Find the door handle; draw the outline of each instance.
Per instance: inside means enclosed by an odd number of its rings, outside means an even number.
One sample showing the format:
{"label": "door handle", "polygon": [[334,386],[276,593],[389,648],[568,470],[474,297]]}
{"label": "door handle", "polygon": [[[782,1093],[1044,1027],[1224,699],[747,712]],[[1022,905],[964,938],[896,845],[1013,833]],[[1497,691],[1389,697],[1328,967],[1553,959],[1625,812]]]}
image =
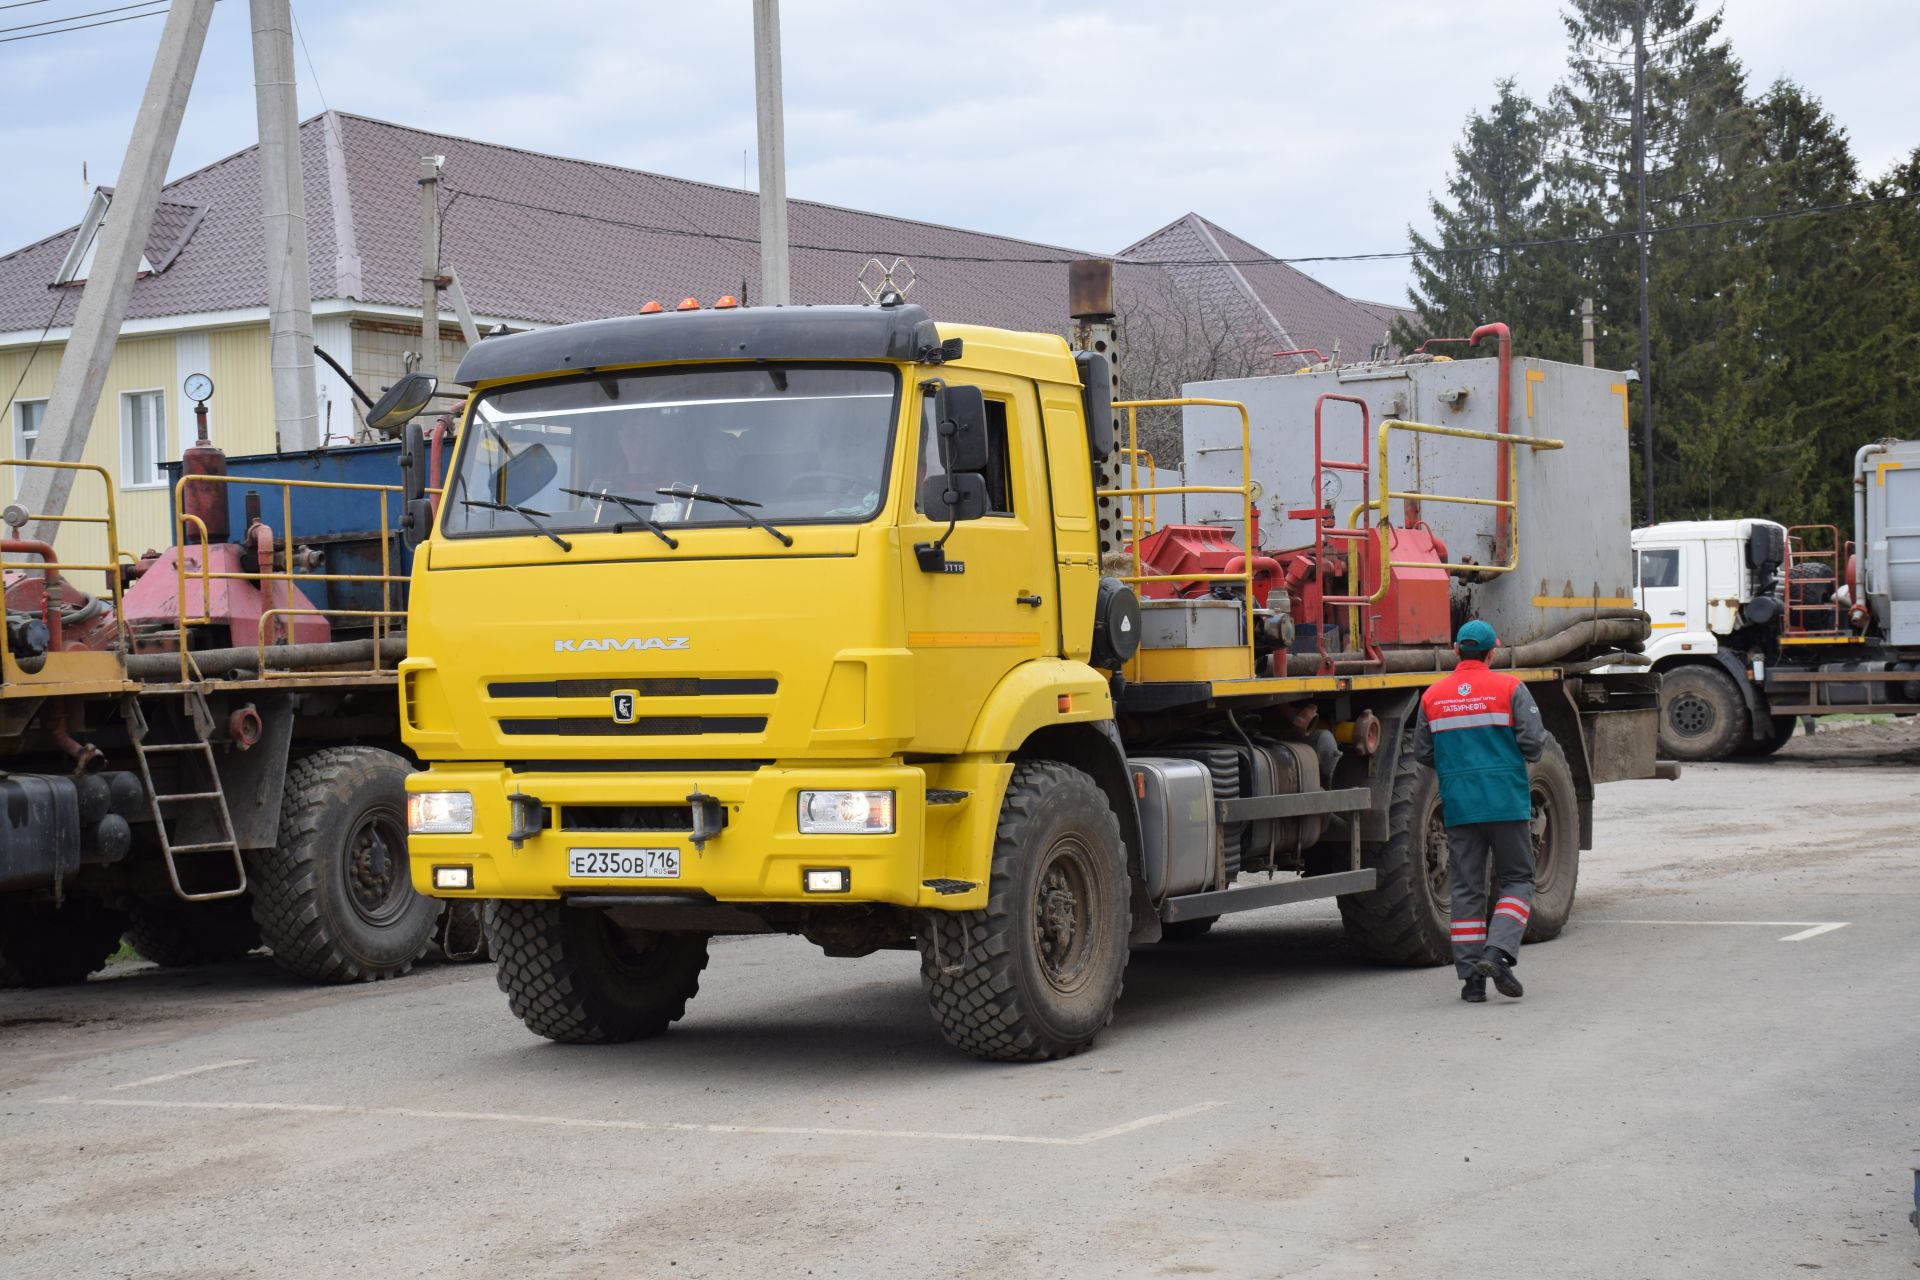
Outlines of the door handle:
{"label": "door handle", "polygon": [[1044,599],[1038,594],[1028,594],[1016,596],[1016,603],[1035,608],[1041,607]]}
{"label": "door handle", "polygon": [[1683,609],[1681,610],[1670,610],[1667,616],[1672,617],[1681,617],[1683,618],[1687,616],[1687,611]]}

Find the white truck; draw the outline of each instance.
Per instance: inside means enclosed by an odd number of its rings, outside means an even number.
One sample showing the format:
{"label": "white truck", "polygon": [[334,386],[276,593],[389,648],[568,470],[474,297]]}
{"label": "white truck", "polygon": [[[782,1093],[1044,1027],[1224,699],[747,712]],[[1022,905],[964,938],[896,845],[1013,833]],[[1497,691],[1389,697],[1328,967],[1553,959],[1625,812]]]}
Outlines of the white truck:
{"label": "white truck", "polygon": [[1672,759],[1700,761],[1771,754],[1790,738],[1796,717],[1838,713],[1913,714],[1920,711],[1920,442],[1886,441],[1862,447],[1854,465],[1854,538],[1844,541],[1835,525],[1787,526],[1762,518],[1672,522],[1635,530],[1636,603],[1649,614],[1653,633],[1644,653],[1661,677],[1660,747]]}

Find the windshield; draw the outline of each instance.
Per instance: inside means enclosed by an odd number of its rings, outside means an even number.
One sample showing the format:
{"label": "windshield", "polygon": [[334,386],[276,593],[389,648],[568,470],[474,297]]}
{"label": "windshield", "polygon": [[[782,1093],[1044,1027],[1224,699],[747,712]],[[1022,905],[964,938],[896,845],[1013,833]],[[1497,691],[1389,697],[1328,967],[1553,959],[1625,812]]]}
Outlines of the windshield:
{"label": "windshield", "polygon": [[457,470],[449,481],[442,531],[455,536],[485,534],[542,537],[541,528],[568,533],[645,527],[635,519],[663,527],[859,522],[876,515],[884,498],[899,378],[889,367],[755,365],[587,376],[501,389],[476,398]]}

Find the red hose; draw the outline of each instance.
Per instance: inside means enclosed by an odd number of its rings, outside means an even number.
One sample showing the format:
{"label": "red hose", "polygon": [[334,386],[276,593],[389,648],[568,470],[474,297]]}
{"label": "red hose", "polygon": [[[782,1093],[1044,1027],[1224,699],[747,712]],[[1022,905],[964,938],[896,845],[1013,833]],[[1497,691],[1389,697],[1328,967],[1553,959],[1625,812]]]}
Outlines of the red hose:
{"label": "red hose", "polygon": [[43,574],[45,602],[43,616],[49,631],[49,650],[56,653],[64,651],[64,638],[61,617],[61,592],[64,582],[57,568],[57,557],[51,544],[39,539],[11,538],[0,540],[0,554],[19,553],[40,555],[45,564]]}
{"label": "red hose", "polygon": [[[1476,347],[1484,336],[1492,335],[1498,337],[1498,361],[1497,434],[1510,435],[1512,341],[1509,326],[1500,322],[1490,322],[1474,330],[1467,341]],[[1503,443],[1497,446],[1496,467],[1496,497],[1502,501],[1510,500],[1510,446]],[[1505,508],[1499,508],[1496,524],[1503,536],[1511,531],[1511,512]]]}

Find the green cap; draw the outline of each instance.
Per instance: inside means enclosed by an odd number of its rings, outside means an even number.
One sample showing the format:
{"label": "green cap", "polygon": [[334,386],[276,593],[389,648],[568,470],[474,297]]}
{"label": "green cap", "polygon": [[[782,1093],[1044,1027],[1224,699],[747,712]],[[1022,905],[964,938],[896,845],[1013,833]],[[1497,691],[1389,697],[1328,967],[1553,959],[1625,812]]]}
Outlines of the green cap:
{"label": "green cap", "polygon": [[1487,622],[1476,619],[1466,622],[1460,629],[1456,638],[1456,647],[1462,650],[1485,652],[1493,650],[1498,645],[1498,637],[1493,627]]}

